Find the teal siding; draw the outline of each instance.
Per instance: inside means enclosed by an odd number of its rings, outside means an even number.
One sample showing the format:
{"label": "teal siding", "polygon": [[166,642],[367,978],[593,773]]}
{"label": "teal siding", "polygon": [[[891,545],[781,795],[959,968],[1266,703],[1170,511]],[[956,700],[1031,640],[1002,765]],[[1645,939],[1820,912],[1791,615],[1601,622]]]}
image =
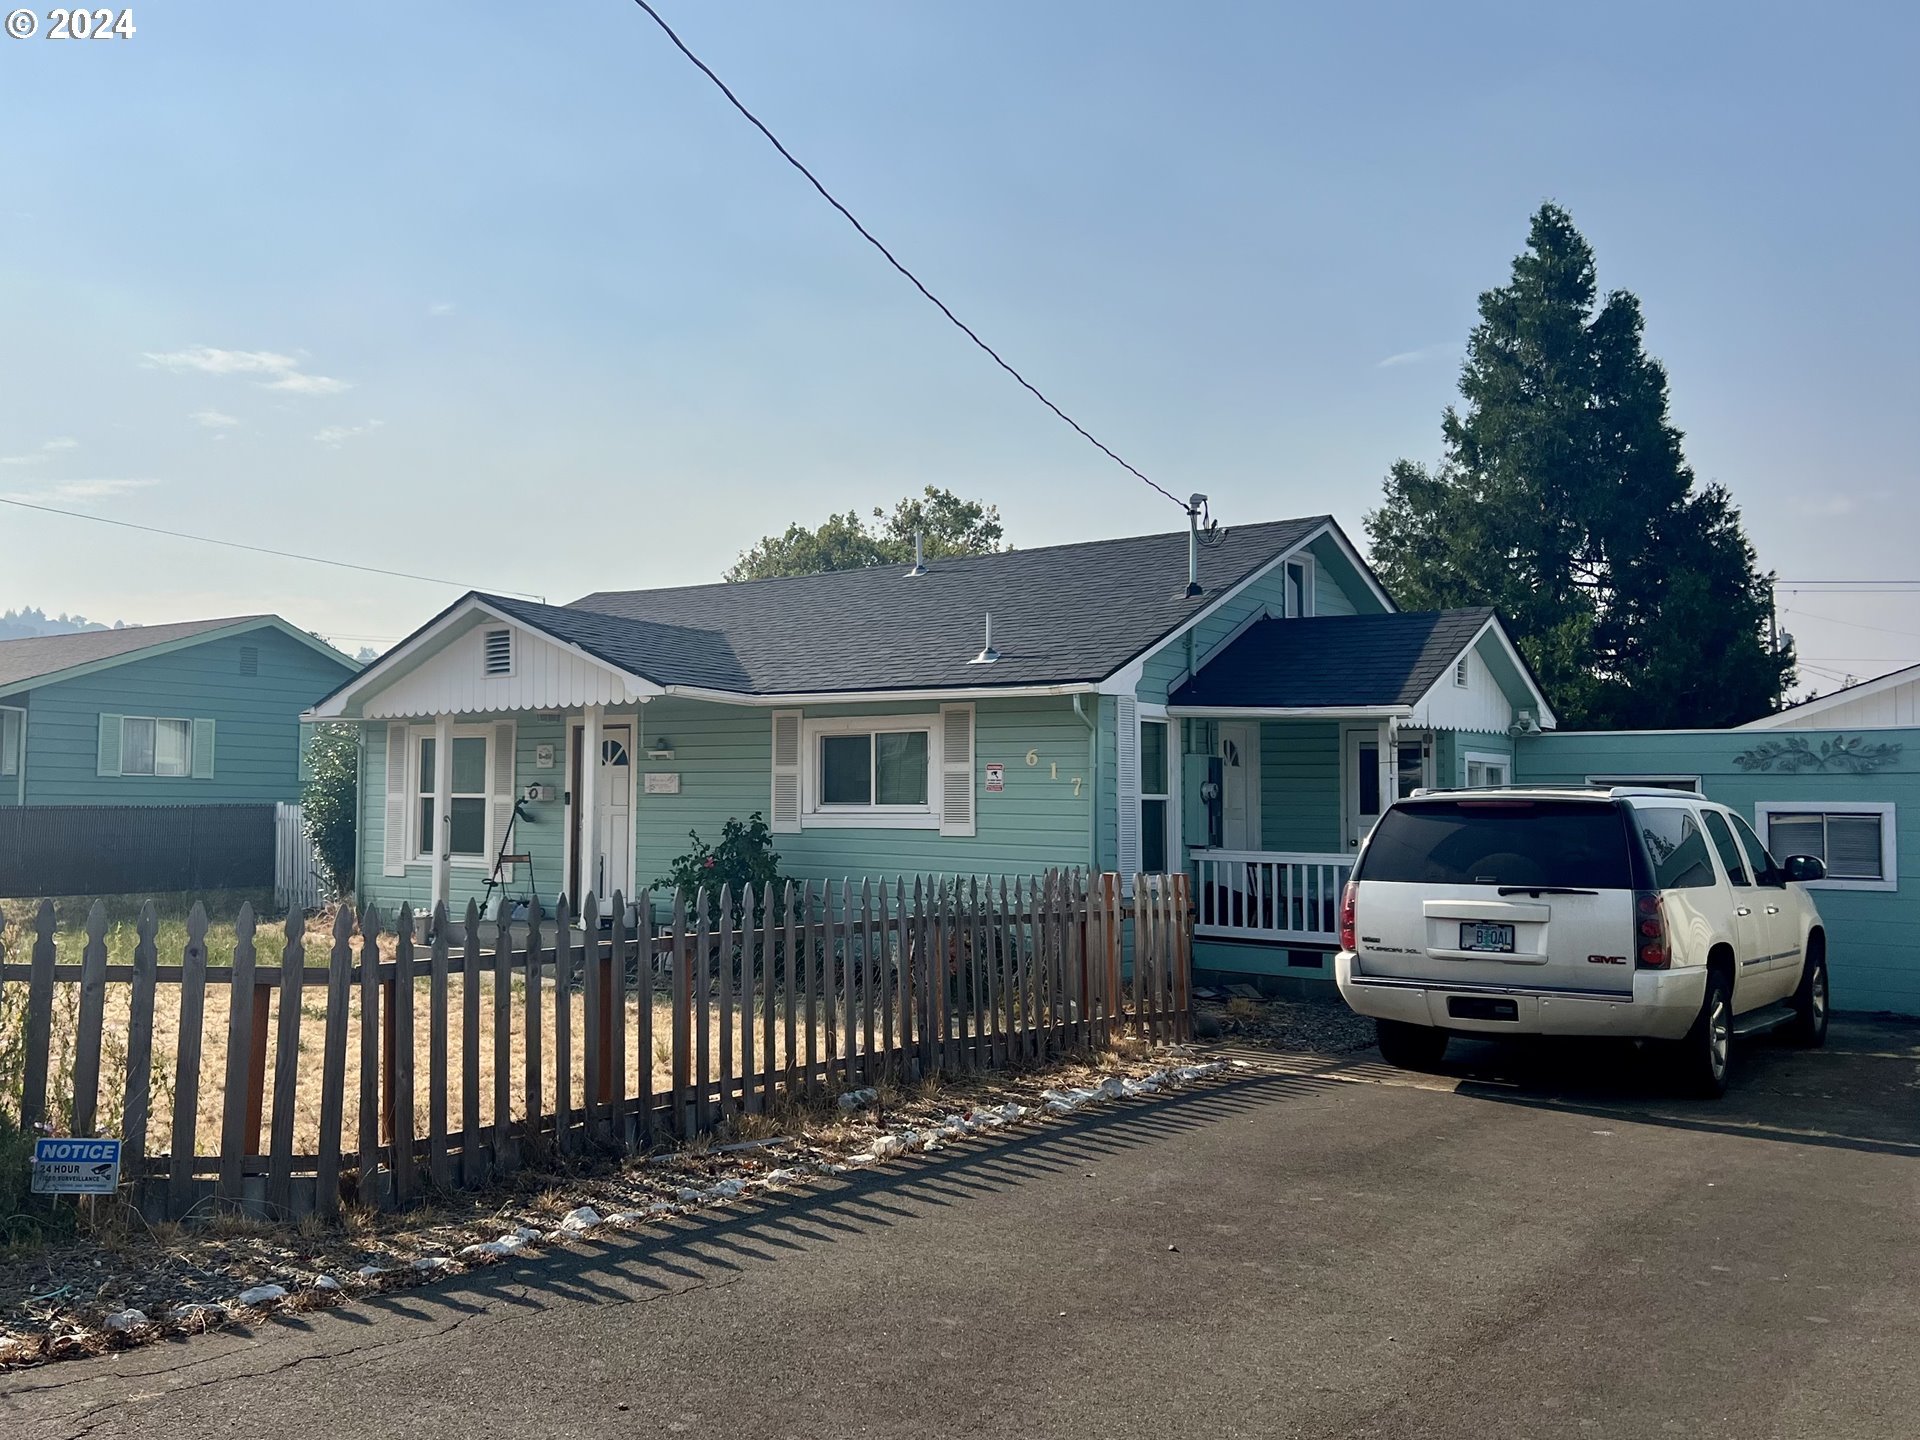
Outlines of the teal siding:
{"label": "teal siding", "polygon": [[1115,696],[1099,696],[1097,816],[1097,868],[1103,871],[1115,871],[1118,865],[1117,830],[1117,723],[1118,704]]}
{"label": "teal siding", "polygon": [[1466,784],[1467,752],[1505,756],[1511,763],[1514,753],[1514,740],[1505,733],[1469,731],[1454,732],[1442,730],[1435,733],[1434,784],[1443,787],[1462,786]]}
{"label": "teal siding", "polygon": [[[1517,778],[1525,783],[1581,784],[1589,774],[1699,774],[1707,796],[1741,812],[1751,822],[1759,801],[1823,803],[1876,802],[1894,804],[1899,888],[1893,891],[1811,890],[1828,929],[1832,991],[1836,1008],[1920,1014],[1920,821],[1920,728],[1876,731],[1848,730],[1846,735],[1904,747],[1897,766],[1871,774],[1832,773],[1786,774],[1740,769],[1734,758],[1783,732],[1715,732],[1567,733],[1524,738],[1517,743]],[[1793,732],[1816,748],[1833,733]]]}
{"label": "teal siding", "polygon": [[1261,835],[1264,849],[1285,852],[1337,853],[1341,851],[1340,728],[1337,722],[1275,721],[1261,725]]}
{"label": "teal siding", "polygon": [[[1255,615],[1284,613],[1284,566],[1259,578],[1192,630],[1192,652],[1196,666],[1202,666]],[[1314,613],[1318,615],[1347,615],[1379,612],[1382,608],[1359,573],[1327,536],[1306,547],[1315,560]],[[1187,676],[1188,641],[1184,636],[1177,637],[1145,659],[1136,695],[1144,703],[1163,703]]]}
{"label": "teal siding", "polygon": [[[975,752],[976,836],[944,837],[934,830],[863,828],[812,829],[773,837],[783,872],[797,879],[827,880],[932,873],[1030,874],[1048,867],[1088,865],[1093,812],[1088,726],[1075,715],[1068,698],[977,701]],[[666,873],[675,858],[692,847],[689,831],[715,841],[724,821],[770,810],[771,710],[668,698],[645,706],[635,760],[640,770],[678,773],[680,794],[636,796],[634,876],[642,888]],[[428,900],[431,875],[427,862],[410,865],[406,877],[382,876],[386,726],[368,725],[362,798],[362,898],[385,908]],[[564,806],[557,802],[532,806],[533,823],[523,822],[514,849],[533,853],[539,892],[549,905],[563,887]],[[564,754],[564,728],[558,717],[520,716],[516,728],[517,789],[539,781],[565,790],[565,772],[533,769],[537,744],[549,740]],[[936,704],[809,706],[807,716],[928,713]],[[456,909],[481,891],[486,872],[455,867],[450,886]],[[991,762],[1006,766],[1005,791],[987,794],[984,768]],[[647,741],[667,737],[675,754],[672,760],[646,760]],[[525,892],[523,879],[510,888],[516,897]]]}
{"label": "teal siding", "polygon": [[[293,801],[299,797],[300,712],[352,673],[349,664],[334,661],[278,631],[268,629],[217,639],[27,691],[26,804],[37,805],[207,804]],[[100,714],[206,719],[215,721],[214,775],[210,778],[131,776],[109,777],[97,774]],[[258,674],[240,674],[241,648],[258,648]]]}

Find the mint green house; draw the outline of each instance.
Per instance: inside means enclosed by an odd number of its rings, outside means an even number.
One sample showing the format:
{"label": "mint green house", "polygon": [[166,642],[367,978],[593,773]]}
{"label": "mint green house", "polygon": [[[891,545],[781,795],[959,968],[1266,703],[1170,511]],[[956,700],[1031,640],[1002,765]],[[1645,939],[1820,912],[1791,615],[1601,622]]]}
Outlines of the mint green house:
{"label": "mint green house", "polygon": [[358,669],[355,662],[274,615],[255,615],[0,641],[0,894],[70,894],[272,883],[274,805],[299,799],[300,713]]}
{"label": "mint green house", "polygon": [[560,607],[469,593],[313,707],[307,718],[361,725],[360,899],[382,906],[463,904],[497,874],[510,897],[636,893],[730,817],[767,816],[786,874],[819,880],[925,874],[1018,876],[1060,866],[1194,875],[1201,964],[1237,972],[1321,974],[1337,930],[1337,896],[1360,837],[1396,792],[1417,785],[1511,778],[1514,736],[1554,725],[1553,713],[1492,611],[1399,614],[1337,523],[1325,516],[1242,526],[1208,537],[1182,532],[740,584],[594,594]]}

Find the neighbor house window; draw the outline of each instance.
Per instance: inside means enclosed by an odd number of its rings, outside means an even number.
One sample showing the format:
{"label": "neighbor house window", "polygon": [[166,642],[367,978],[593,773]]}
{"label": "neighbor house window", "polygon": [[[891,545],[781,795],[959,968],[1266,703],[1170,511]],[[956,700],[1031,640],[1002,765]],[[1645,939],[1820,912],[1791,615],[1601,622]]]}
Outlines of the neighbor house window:
{"label": "neighbor house window", "polygon": [[0,707],[0,776],[12,777],[19,773],[23,745],[25,712],[18,709]]}
{"label": "neighbor house window", "polygon": [[1493,787],[1504,787],[1511,784],[1511,762],[1508,757],[1496,754],[1468,752],[1465,756],[1465,783],[1472,788]]}
{"label": "neighbor house window", "polygon": [[1829,804],[1821,803],[1763,802],[1756,806],[1756,822],[1770,855],[1779,858],[1805,854],[1822,860],[1826,868],[1826,879],[1815,884],[1837,888],[1897,890],[1895,854],[1895,807],[1889,803]]}
{"label": "neighbor house window", "polygon": [[[447,852],[453,857],[486,858],[488,848],[488,809],[489,737],[484,733],[467,735],[456,733],[451,741],[451,784]],[[429,733],[416,740],[416,856],[429,859],[435,854],[434,835],[436,739]]]}
{"label": "neighbor house window", "polygon": [[1170,842],[1169,830],[1170,726],[1166,721],[1142,719],[1140,726],[1141,859],[1143,871],[1150,874],[1165,873],[1168,869]]}
{"label": "neighbor house window", "polygon": [[809,720],[805,722],[807,821],[937,825],[939,818],[931,802],[934,752],[933,737],[940,724],[936,715]]}
{"label": "neighbor house window", "polygon": [[120,773],[126,776],[182,777],[191,774],[192,722],[187,719],[130,717],[122,717]]}

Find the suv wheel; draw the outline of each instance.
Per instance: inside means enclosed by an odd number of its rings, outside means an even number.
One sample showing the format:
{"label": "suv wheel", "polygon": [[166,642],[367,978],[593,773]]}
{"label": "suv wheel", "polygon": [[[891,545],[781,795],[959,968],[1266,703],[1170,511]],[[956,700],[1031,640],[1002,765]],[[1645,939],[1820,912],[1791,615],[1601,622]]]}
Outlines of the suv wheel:
{"label": "suv wheel", "polygon": [[1829,1004],[1827,967],[1823,947],[1810,947],[1800,982],[1792,1001],[1796,1016],[1787,1028],[1787,1036],[1793,1043],[1808,1047],[1822,1047],[1826,1038]]}
{"label": "suv wheel", "polygon": [[1447,1032],[1433,1027],[1381,1019],[1376,1022],[1378,1045],[1384,1059],[1398,1068],[1425,1070],[1438,1065],[1446,1050],[1449,1038]]}
{"label": "suv wheel", "polygon": [[1679,1080],[1688,1091],[1706,1098],[1718,1098],[1726,1093],[1730,1063],[1731,1035],[1731,988],[1725,975],[1714,973],[1709,976],[1700,1013],[1686,1037],[1677,1043],[1675,1058]]}

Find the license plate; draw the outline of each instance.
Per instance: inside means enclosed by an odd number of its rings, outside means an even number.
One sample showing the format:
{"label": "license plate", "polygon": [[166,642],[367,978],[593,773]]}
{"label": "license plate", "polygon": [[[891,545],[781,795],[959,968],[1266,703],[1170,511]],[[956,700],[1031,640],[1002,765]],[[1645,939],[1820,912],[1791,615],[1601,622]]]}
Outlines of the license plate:
{"label": "license plate", "polygon": [[1512,953],[1515,949],[1515,927],[1510,924],[1498,924],[1479,922],[1461,922],[1460,927],[1460,939],[1459,948],[1464,951],[1496,953]]}

